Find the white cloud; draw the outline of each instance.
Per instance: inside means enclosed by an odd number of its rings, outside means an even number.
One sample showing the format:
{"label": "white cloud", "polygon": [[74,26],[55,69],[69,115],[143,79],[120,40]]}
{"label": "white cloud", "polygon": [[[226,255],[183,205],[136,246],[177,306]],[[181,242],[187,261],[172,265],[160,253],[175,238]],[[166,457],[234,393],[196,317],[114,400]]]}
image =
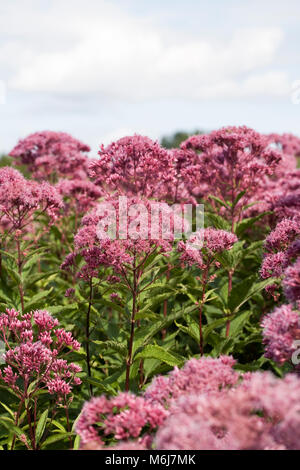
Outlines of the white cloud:
{"label": "white cloud", "polygon": [[[232,37],[211,40],[200,34],[196,37],[176,36],[176,32],[154,25],[152,21],[131,16],[110,2],[89,0],[84,7],[80,1],[53,0],[47,11],[40,9],[36,0],[30,0],[25,10],[24,2],[15,1],[1,7],[0,28],[7,36],[5,44],[0,47],[0,65],[11,71],[8,83],[9,88],[22,91],[34,91],[61,94],[79,94],[84,95],[96,93],[109,98],[134,101],[148,99],[175,98],[194,99],[251,96],[262,94],[274,96],[286,94],[288,86],[287,74],[271,67],[283,36],[280,28],[265,28],[233,31]],[[17,14],[17,4],[22,13]]]}

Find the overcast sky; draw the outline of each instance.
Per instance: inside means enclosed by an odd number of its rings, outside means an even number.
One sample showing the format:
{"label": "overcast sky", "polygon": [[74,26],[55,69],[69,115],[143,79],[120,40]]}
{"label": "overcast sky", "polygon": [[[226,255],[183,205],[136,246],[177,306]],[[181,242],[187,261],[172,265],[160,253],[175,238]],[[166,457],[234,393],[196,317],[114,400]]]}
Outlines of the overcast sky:
{"label": "overcast sky", "polygon": [[105,0],[0,0],[0,151],[9,151],[20,138],[39,130],[55,130],[68,132],[89,144],[95,155],[100,143],[137,132],[157,139],[176,130],[211,129],[227,125],[247,125],[263,132],[292,132],[300,136],[300,105],[292,104],[291,93],[293,81],[300,80],[300,0]]}

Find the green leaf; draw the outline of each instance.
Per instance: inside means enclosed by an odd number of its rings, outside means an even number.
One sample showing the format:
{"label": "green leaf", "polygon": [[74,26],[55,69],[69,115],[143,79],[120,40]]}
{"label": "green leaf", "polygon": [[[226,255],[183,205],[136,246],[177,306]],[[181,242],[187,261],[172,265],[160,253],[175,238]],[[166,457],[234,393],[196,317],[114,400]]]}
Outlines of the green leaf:
{"label": "green leaf", "polygon": [[104,298],[102,298],[96,303],[98,303],[119,312],[123,314],[124,312],[124,307],[123,307],[120,305],[108,300]]}
{"label": "green leaf", "polygon": [[269,285],[272,285],[279,280],[276,278],[271,278],[258,282],[254,282],[257,280],[257,276],[253,275],[234,285],[234,286],[229,296],[228,302],[228,306],[229,310],[233,313],[237,312],[241,306],[259,292],[264,289]]}
{"label": "green leaf", "polygon": [[33,274],[24,279],[24,287],[26,287],[27,288],[32,286],[41,280],[45,278],[46,278],[49,280],[51,276],[55,276],[53,275],[58,274],[58,270],[52,270],[50,271],[49,271],[41,273]]}
{"label": "green leaf", "polygon": [[208,195],[208,199],[209,198],[217,202],[221,205],[227,209],[229,209],[230,208],[228,204],[223,201],[219,198],[213,195]]}
{"label": "green leaf", "polygon": [[50,445],[59,441],[64,440],[75,435],[71,432],[69,433],[58,433],[54,434],[48,438],[42,443],[41,448],[42,449]]}
{"label": "green leaf", "polygon": [[146,301],[145,305],[139,311],[140,315],[150,310],[153,311],[156,307],[160,305],[166,300],[170,299],[172,297],[171,296],[170,292],[166,292],[160,295],[156,295],[153,293],[148,293],[148,295],[152,295],[150,299]]}
{"label": "green leaf", "polygon": [[4,417],[0,417],[0,424],[1,424],[8,430],[15,434],[19,437],[24,434],[24,431],[22,429],[15,425],[14,421],[9,418]]}
{"label": "green leaf", "polygon": [[105,385],[104,385],[103,381],[100,381],[94,378],[90,378],[88,377],[84,379],[83,378],[83,382],[90,384],[94,387],[101,390],[101,392],[108,393],[106,394],[111,394],[111,388]]}
{"label": "green leaf", "polygon": [[40,441],[44,433],[48,417],[48,409],[42,413],[42,414],[37,424],[36,431],[36,443],[37,445]]}
{"label": "green leaf", "polygon": [[206,218],[209,222],[214,228],[219,229],[230,231],[231,229],[229,222],[228,222],[220,216],[216,214],[210,213],[205,213],[205,220]]}
{"label": "green leaf", "polygon": [[136,350],[141,347],[145,346],[150,342],[152,338],[162,330],[166,328],[176,320],[182,317],[186,313],[190,313],[196,309],[193,305],[190,309],[180,309],[180,310],[170,314],[163,320],[160,322],[158,322],[151,327],[147,326],[138,330],[135,335],[134,348]]}
{"label": "green leaf", "polygon": [[244,190],[240,192],[235,199],[232,204],[233,209],[238,203],[242,197],[246,194],[246,190]]}
{"label": "green leaf", "polygon": [[77,435],[74,441],[73,451],[74,450],[79,450],[80,444],[80,437],[81,436]]}
{"label": "green leaf", "polygon": [[73,303],[73,304],[57,306],[47,306],[47,311],[50,313],[55,314],[59,314],[66,313],[73,310],[78,309],[78,307],[77,303]]}
{"label": "green leaf", "polygon": [[148,359],[148,358],[157,359],[173,367],[176,366],[181,366],[185,362],[184,358],[180,359],[172,354],[168,352],[163,348],[161,346],[155,345],[149,345],[145,347],[145,348],[142,352],[138,353],[134,359],[136,360],[141,358]]}
{"label": "green leaf", "polygon": [[17,271],[6,266],[6,269],[8,273],[12,279],[15,283],[15,285],[19,286],[22,283],[20,274]]}
{"label": "green leaf", "polygon": [[200,340],[199,331],[199,326],[195,323],[197,322],[190,323],[190,325],[189,326],[185,326],[181,324],[180,324],[175,321],[176,326],[183,332],[187,334],[191,337],[192,337],[198,344]]}
{"label": "green leaf", "polygon": [[2,254],[9,257],[10,258],[16,263],[17,263],[17,257],[12,254],[1,249],[0,252],[0,254]]}
{"label": "green leaf", "polygon": [[93,343],[100,346],[101,348],[112,349],[117,352],[121,354],[124,357],[128,356],[127,355],[127,345],[124,343],[119,342],[111,340],[104,341],[95,340]]}
{"label": "green leaf", "polygon": [[25,304],[24,308],[25,312],[26,312],[30,311],[33,307],[37,306],[40,302],[48,297],[53,290],[53,288],[51,288],[51,289],[40,292],[32,297],[30,301],[29,302]]}
{"label": "green leaf", "polygon": [[[26,270],[26,274],[29,274],[30,269],[33,265],[37,264],[37,261],[42,259],[40,255],[41,254],[36,254],[29,259],[27,259],[23,266],[24,270]],[[25,279],[25,274],[24,277]],[[24,274],[24,271],[23,272]]]}
{"label": "green leaf", "polygon": [[203,339],[205,342],[208,336],[214,329],[223,326],[231,317],[227,316],[223,316],[225,317],[216,320],[208,324],[203,326]]}
{"label": "green leaf", "polygon": [[145,319],[151,320],[152,321],[160,320],[160,316],[157,314],[148,309],[144,310],[143,308],[143,311],[138,312],[135,317],[136,320]]}
{"label": "green leaf", "polygon": [[244,219],[235,226],[235,232],[238,237],[239,237],[249,228],[255,224],[255,222],[256,222],[261,219],[267,215],[272,214],[272,212],[268,211],[266,212],[264,212],[254,217]]}
{"label": "green leaf", "polygon": [[[251,315],[252,311],[247,311],[237,314],[230,322],[230,337],[233,337],[239,335],[242,331],[245,325],[249,319]],[[225,334],[225,329],[224,332]]]}
{"label": "green leaf", "polygon": [[227,270],[235,269],[242,259],[244,255],[244,251],[243,246],[245,243],[245,241],[238,241],[240,242],[236,242],[230,250],[225,250],[222,252],[215,255],[216,259],[220,262],[223,268]]}
{"label": "green leaf", "polygon": [[55,239],[60,240],[62,239],[62,235],[60,231],[57,227],[58,226],[52,225],[50,229],[51,231],[54,235]]}
{"label": "green leaf", "polygon": [[12,410],[5,404],[1,402],[0,403],[4,408],[10,415],[14,420],[15,418],[15,416],[13,410]]}
{"label": "green leaf", "polygon": [[52,419],[51,423],[55,426],[61,431],[63,432],[67,432],[63,425],[57,421],[53,419]]}
{"label": "green leaf", "polygon": [[0,288],[0,299],[4,301],[6,303],[10,304],[12,299],[9,298],[4,291]]}

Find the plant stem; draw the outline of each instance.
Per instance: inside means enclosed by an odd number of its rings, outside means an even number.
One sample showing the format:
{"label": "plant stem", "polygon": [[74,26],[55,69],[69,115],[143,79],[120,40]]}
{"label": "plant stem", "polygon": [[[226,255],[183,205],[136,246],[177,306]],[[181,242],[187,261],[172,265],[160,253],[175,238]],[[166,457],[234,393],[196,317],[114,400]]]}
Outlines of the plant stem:
{"label": "plant stem", "polygon": [[143,364],[144,366],[144,361],[142,360],[140,361],[139,370],[139,388],[141,389],[144,384],[144,369]]}
{"label": "plant stem", "polygon": [[[64,397],[64,405],[66,416],[67,426],[67,430],[69,434],[71,431],[70,421],[69,416],[68,403],[67,405],[66,397]],[[69,436],[70,448],[71,450],[73,447],[72,438],[73,437]]]}
{"label": "plant stem", "polygon": [[[19,406],[16,416],[15,423],[16,427],[17,425],[18,427],[20,414],[23,404],[23,400],[21,400]],[[16,439],[16,435],[14,434],[11,446],[11,449],[9,450],[13,450],[14,448],[15,443]]]}
{"label": "plant stem", "polygon": [[133,278],[132,301],[133,303],[132,308],[131,321],[130,336],[128,350],[128,356],[126,362],[126,372],[125,391],[129,391],[130,383],[130,371],[132,363],[132,354],[134,338],[135,324],[136,309],[137,293],[137,274],[135,264],[135,259],[134,261]]}
{"label": "plant stem", "polygon": [[202,292],[199,309],[199,328],[200,348],[200,355],[203,356],[204,352],[203,329],[202,331],[202,320],[203,306],[205,298],[205,293],[206,285],[208,270],[206,269],[203,274],[202,283]]}
{"label": "plant stem", "polygon": [[34,450],[36,450],[35,437],[35,431],[32,427],[32,423],[30,410],[26,405],[26,412],[29,429],[30,437],[32,448]]}
{"label": "plant stem", "polygon": [[[18,259],[18,272],[20,277],[21,277],[22,271],[22,265],[23,261],[21,255],[20,240],[18,236],[16,241],[17,245]],[[21,280],[20,283],[18,287],[20,296],[20,298],[22,313],[24,313],[24,294],[22,282]]]}
{"label": "plant stem", "polygon": [[[228,272],[228,299],[230,294],[230,293],[232,289],[232,281],[233,273],[234,273],[233,269]],[[229,337],[230,329],[230,320],[228,320],[226,326],[226,335],[227,339]]]}
{"label": "plant stem", "polygon": [[[168,305],[168,301],[166,300],[164,300],[163,309],[163,313],[165,319],[167,316]],[[163,329],[162,332],[162,338],[164,341],[167,331],[166,333],[166,329]],[[169,281],[170,275],[170,273],[169,268],[166,274],[167,281]]]}
{"label": "plant stem", "polygon": [[[93,292],[92,279],[90,279],[90,284],[89,303],[86,318],[86,358],[87,366],[88,378],[91,378],[91,374],[90,355],[90,347],[89,343],[90,337],[90,316],[92,301]],[[93,394],[93,389],[92,384],[89,384],[89,391],[91,397]]]}

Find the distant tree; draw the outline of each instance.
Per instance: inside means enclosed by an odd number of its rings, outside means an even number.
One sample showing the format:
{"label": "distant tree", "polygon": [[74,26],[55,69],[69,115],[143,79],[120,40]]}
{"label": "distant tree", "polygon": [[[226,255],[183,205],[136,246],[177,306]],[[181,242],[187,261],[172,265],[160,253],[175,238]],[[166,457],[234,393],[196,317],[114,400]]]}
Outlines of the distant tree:
{"label": "distant tree", "polygon": [[[1,167],[10,166],[8,167],[13,166],[13,160],[10,156],[3,154],[1,155],[0,153],[0,169]],[[27,169],[25,165],[18,165],[17,168],[25,177],[30,178],[30,174]]]}
{"label": "distant tree", "polygon": [[9,156],[2,154],[4,155],[0,155],[0,167],[11,166],[12,166],[12,158],[9,157]]}
{"label": "distant tree", "polygon": [[183,131],[179,131],[169,136],[163,136],[161,140],[161,145],[167,149],[179,147],[182,142],[192,135],[198,134],[202,134],[204,132],[199,130],[195,130],[194,132],[190,132],[190,133]]}

